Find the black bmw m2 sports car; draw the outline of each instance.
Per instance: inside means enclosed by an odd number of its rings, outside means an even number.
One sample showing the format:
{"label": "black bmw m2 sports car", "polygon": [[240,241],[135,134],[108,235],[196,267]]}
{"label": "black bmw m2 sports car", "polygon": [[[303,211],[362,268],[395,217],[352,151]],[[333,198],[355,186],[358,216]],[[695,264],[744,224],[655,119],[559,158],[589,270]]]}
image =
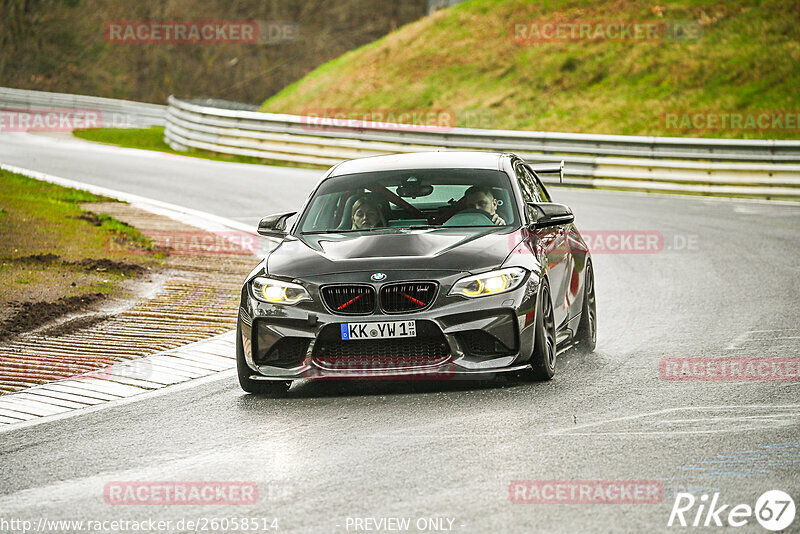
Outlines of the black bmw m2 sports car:
{"label": "black bmw m2 sports car", "polygon": [[237,361],[239,382],[246,392],[279,394],[288,390],[292,380],[319,377],[375,378],[384,377],[416,377],[439,378],[492,376],[501,372],[515,372],[527,378],[546,381],[554,376],[557,352],[573,344],[592,352],[596,338],[596,308],[591,256],[568,207],[554,202],[537,175],[543,172],[563,173],[563,167],[534,168],[512,153],[440,151],[364,158],[339,163],[324,175],[287,231],[287,222],[296,212],[268,216],[260,222],[258,232],[281,240],[248,277],[242,290],[237,329]]}

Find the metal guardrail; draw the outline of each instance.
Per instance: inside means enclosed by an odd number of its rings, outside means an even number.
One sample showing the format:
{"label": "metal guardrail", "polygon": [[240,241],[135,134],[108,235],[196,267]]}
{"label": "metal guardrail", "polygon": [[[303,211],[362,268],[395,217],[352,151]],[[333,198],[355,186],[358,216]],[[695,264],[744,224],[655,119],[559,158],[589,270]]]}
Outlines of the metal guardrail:
{"label": "metal guardrail", "polygon": [[337,124],[317,118],[208,107],[170,97],[164,140],[175,150],[199,149],[222,154],[247,156],[276,161],[330,166],[346,159],[384,154],[444,149],[471,149],[513,151],[534,163],[566,161],[564,184],[598,188],[800,200],[800,141],[737,140],[625,136],[467,129],[457,128],[445,130],[384,123]]}
{"label": "metal guardrail", "polygon": [[94,110],[102,112],[102,126],[141,127],[165,125],[165,141],[175,150],[198,149],[222,154],[247,156],[273,161],[330,166],[346,159],[385,154],[445,149],[478,149],[516,152],[532,163],[566,162],[566,185],[612,189],[800,200],[800,141],[733,140],[603,135],[468,129],[458,128],[446,129],[382,123],[339,124],[317,118],[256,112],[243,105],[218,101],[186,101],[170,97],[168,106],[97,97],[5,88],[0,88],[0,107],[7,110],[26,109]]}
{"label": "metal guardrail", "polygon": [[99,125],[103,127],[140,128],[155,126],[164,126],[168,106],[99,97],[7,88],[0,87],[0,108],[7,110],[36,110],[42,112],[54,110],[94,111],[100,113],[101,117]]}

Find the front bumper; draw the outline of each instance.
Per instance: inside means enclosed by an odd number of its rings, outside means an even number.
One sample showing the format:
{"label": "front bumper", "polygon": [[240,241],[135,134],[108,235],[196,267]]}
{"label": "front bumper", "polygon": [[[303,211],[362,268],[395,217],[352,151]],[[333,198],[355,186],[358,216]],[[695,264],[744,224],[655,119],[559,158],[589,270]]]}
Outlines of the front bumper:
{"label": "front bumper", "polygon": [[[440,291],[431,307],[420,312],[389,314],[378,312],[363,316],[349,316],[330,313],[322,303],[316,284],[308,287],[314,301],[291,306],[270,304],[255,300],[244,286],[239,314],[239,329],[245,361],[252,372],[251,380],[291,380],[311,378],[366,378],[399,377],[441,379],[460,377],[478,377],[503,372],[518,371],[527,368],[533,344],[534,306],[538,284],[536,280],[528,280],[515,291],[473,299],[445,295],[448,288],[464,274],[439,275]],[[321,353],[332,329],[343,323],[413,320],[419,325],[425,325],[433,335],[440,335],[442,342],[441,352],[434,358],[418,358],[411,348],[408,357],[389,359],[379,356],[361,355],[357,359],[322,357]],[[264,361],[281,340],[295,342],[295,357],[277,362]],[[494,339],[500,351],[484,350],[477,351],[469,341],[475,332],[482,332]],[[350,283],[338,277],[336,283]],[[377,292],[381,284],[374,284]]]}

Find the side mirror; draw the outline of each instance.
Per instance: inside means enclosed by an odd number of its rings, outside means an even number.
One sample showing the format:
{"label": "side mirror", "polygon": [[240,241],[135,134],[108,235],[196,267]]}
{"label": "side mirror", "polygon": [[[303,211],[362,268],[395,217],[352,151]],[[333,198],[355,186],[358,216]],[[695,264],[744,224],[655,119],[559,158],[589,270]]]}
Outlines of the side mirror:
{"label": "side mirror", "polygon": [[528,202],[527,204],[531,209],[534,219],[531,226],[535,228],[542,228],[561,225],[570,223],[574,221],[574,216],[570,208],[566,205],[555,203],[550,203]]}
{"label": "side mirror", "polygon": [[285,212],[287,213],[275,214],[262,218],[259,223],[257,231],[259,235],[270,237],[282,238],[286,236],[286,221],[298,212]]}

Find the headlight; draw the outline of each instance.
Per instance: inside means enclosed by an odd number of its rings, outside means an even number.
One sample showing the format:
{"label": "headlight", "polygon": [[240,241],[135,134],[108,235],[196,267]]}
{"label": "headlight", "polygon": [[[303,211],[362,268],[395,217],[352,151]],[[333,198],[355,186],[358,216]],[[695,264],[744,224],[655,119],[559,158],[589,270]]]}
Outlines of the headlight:
{"label": "headlight", "polygon": [[489,272],[484,274],[467,277],[456,282],[450,291],[450,295],[462,295],[471,298],[501,293],[515,289],[520,285],[528,272],[523,268],[517,267],[513,267]]}
{"label": "headlight", "polygon": [[265,302],[291,305],[306,300],[312,300],[307,291],[301,285],[263,277],[256,277],[251,283],[251,293],[255,299]]}

